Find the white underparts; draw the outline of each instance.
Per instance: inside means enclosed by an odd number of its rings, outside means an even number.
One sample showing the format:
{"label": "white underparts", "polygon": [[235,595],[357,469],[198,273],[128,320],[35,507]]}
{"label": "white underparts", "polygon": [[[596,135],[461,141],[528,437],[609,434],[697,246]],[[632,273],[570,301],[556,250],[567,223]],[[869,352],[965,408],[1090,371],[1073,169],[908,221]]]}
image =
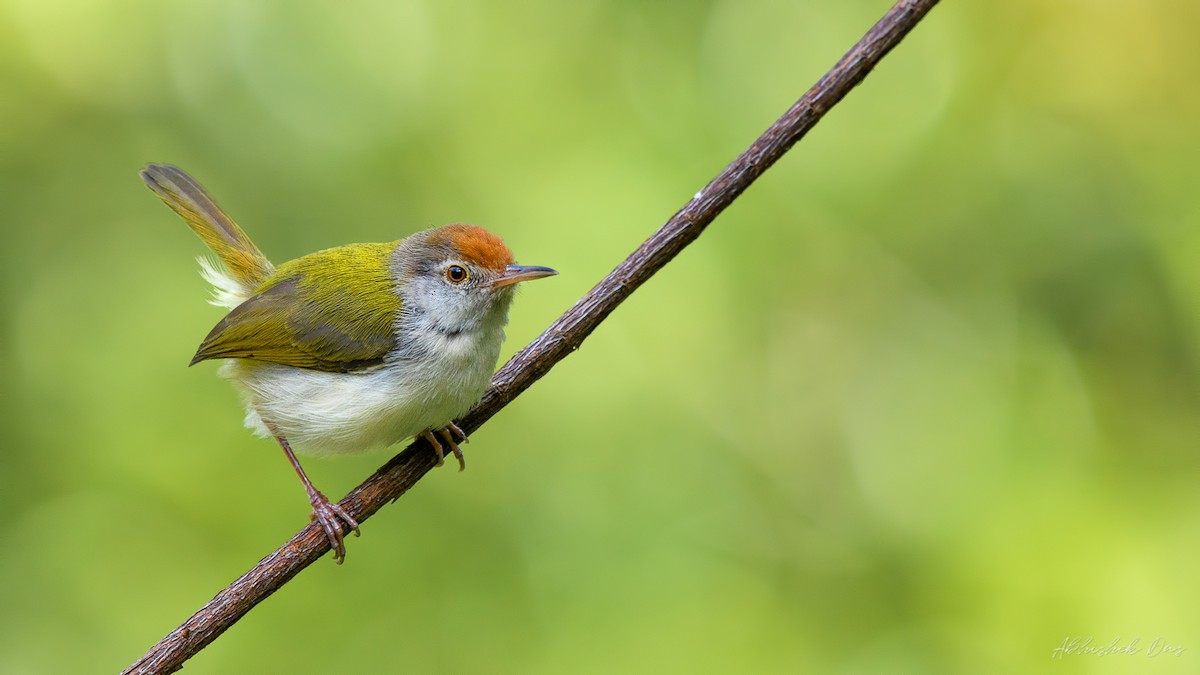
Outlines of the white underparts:
{"label": "white underparts", "polygon": [[[220,366],[219,374],[238,384],[247,410],[245,425],[261,437],[272,438],[264,419],[300,454],[336,454],[357,452],[394,445],[427,429],[441,428],[466,411],[478,399],[489,384],[504,337],[507,303],[491,314],[471,330],[453,334],[437,330],[421,318],[429,313],[410,314],[396,323],[401,345],[380,366],[344,373],[320,371],[245,359],[228,359]],[[213,304],[233,308],[245,300],[251,293],[214,263],[201,258],[202,274],[214,287]]]}

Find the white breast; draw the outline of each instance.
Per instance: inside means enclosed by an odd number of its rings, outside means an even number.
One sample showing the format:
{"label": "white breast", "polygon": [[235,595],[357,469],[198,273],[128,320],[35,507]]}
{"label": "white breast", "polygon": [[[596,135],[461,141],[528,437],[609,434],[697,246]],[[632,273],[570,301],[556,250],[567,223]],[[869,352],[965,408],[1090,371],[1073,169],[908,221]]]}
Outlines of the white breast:
{"label": "white breast", "polygon": [[307,454],[353,453],[393,445],[427,429],[443,427],[477,401],[490,382],[503,338],[502,330],[452,336],[434,335],[425,338],[438,343],[424,353],[438,355],[417,361],[396,359],[370,369],[348,373],[332,373],[240,359],[227,360],[219,373],[241,385],[247,407],[246,426],[262,437],[272,437],[263,419],[287,439],[296,451]]}

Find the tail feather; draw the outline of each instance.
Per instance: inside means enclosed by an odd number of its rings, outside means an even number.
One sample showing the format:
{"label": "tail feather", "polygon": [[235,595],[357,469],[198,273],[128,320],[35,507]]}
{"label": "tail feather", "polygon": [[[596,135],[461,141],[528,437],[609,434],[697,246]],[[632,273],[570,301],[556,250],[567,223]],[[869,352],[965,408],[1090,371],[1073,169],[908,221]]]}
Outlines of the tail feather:
{"label": "tail feather", "polygon": [[140,174],[145,183],[171,208],[175,211],[215,254],[228,271],[233,281],[249,288],[255,287],[272,272],[273,266],[246,234],[221,208],[208,192],[194,179],[178,168],[169,165],[149,164]]}

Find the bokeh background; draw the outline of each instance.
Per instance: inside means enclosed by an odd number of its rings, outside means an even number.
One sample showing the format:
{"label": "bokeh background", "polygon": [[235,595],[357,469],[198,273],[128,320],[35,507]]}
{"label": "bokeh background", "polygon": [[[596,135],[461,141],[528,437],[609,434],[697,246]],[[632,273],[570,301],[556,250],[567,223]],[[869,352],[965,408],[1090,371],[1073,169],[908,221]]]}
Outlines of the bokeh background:
{"label": "bokeh background", "polygon": [[[468,472],[437,471],[363,527],[343,568],[324,558],[189,663],[187,672],[721,673],[868,672],[1195,672],[1200,670],[1200,470],[1200,199],[1196,167],[1200,149],[1200,6],[1189,0],[1017,2],[945,2],[815,131],[567,360],[471,439]],[[347,241],[387,241],[448,220],[482,223],[503,235],[523,263],[554,265],[562,276],[526,287],[514,307],[505,357],[529,341],[697,191],[826,70],[890,5],[887,1],[528,2],[0,0],[0,222],[3,228],[0,449],[0,672],[9,673],[117,672],[306,522],[307,504],[279,449],[244,432],[236,395],[211,364],[185,365],[219,314],[196,270],[202,244],[139,182],[145,162],[174,162],[199,177],[276,262]],[[316,483],[341,497],[390,455],[307,461]],[[1052,654],[1072,637],[1137,645],[1137,655]],[[1151,657],[1156,637],[1185,652]]]}

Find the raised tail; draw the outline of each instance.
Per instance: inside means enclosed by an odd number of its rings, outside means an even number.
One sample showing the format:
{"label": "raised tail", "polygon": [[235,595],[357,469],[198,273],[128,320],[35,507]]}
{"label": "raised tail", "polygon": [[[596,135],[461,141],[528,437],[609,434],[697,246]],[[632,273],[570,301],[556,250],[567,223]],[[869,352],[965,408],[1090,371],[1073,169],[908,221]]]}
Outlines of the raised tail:
{"label": "raised tail", "polygon": [[145,183],[171,208],[184,219],[187,224],[217,256],[235,282],[247,288],[254,288],[272,272],[273,266],[246,234],[221,208],[208,192],[197,181],[181,170],[171,165],[149,164],[139,173]]}

